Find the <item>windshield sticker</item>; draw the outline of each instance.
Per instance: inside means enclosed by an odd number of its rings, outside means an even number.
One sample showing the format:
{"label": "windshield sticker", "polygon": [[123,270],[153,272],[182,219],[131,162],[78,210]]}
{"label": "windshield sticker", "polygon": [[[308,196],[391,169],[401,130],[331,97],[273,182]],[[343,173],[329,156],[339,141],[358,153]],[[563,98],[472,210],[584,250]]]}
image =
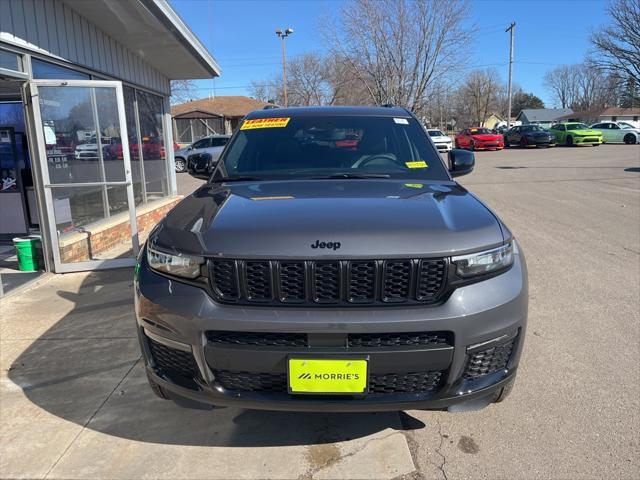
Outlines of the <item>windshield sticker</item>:
{"label": "windshield sticker", "polygon": [[290,120],[290,117],[284,117],[280,118],[266,118],[245,120],[240,130],[244,130],[264,128],[281,128],[286,127]]}
{"label": "windshield sticker", "polygon": [[410,162],[405,162],[405,165],[410,169],[424,168],[428,168],[427,162],[423,161],[412,161]]}
{"label": "windshield sticker", "polygon": [[401,124],[408,125],[409,123],[407,119],[403,118],[394,118],[394,122],[397,124]]}
{"label": "windshield sticker", "polygon": [[424,185],[422,184],[405,183],[404,185],[409,188],[413,188],[422,189]]}

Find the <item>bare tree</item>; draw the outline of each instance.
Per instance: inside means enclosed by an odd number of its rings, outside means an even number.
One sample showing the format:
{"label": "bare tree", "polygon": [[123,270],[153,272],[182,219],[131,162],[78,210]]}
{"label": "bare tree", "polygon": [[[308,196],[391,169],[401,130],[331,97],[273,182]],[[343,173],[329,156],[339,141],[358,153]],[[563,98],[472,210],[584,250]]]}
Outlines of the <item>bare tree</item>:
{"label": "bare tree", "polygon": [[550,91],[555,102],[562,108],[569,108],[576,100],[578,96],[577,86],[580,73],[579,68],[575,65],[562,65],[546,73],[544,79],[544,85]]}
{"label": "bare tree", "polygon": [[312,105],[322,105],[333,103],[334,94],[330,80],[330,76],[327,70],[327,61],[315,53],[307,53],[299,57],[294,58],[288,65],[288,97],[290,105],[297,105],[301,106]]}
{"label": "bare tree", "polygon": [[249,88],[250,96],[261,101],[274,103],[278,104],[282,104],[283,94],[282,85],[280,77],[276,78],[275,77],[271,80],[261,81],[251,81],[251,84]]}
{"label": "bare tree", "polygon": [[[288,62],[288,101],[291,106],[365,104],[371,102],[363,84],[359,79],[355,78],[347,60],[343,58],[331,56],[323,57],[315,53],[308,53],[292,59]],[[250,95],[255,98],[265,101],[270,101],[281,104],[283,103],[282,79],[280,73],[275,73],[270,80],[251,82]]]}
{"label": "bare tree", "polygon": [[338,25],[327,25],[323,29],[335,55],[345,60],[353,78],[361,82],[371,102],[378,104],[391,103],[404,106],[419,114],[425,110],[430,89],[436,80],[441,80],[459,64],[456,58],[469,42],[471,32],[463,27],[468,10],[466,0],[417,0],[351,0],[340,9]]}
{"label": "bare tree", "polygon": [[577,111],[584,111],[603,108],[617,104],[622,89],[623,83],[617,75],[609,73],[588,63],[583,63],[572,65],[563,65],[548,72],[545,76],[545,85],[551,92],[556,103],[563,108],[571,108]]}
{"label": "bare tree", "polygon": [[595,54],[591,56],[590,63],[622,78],[634,78],[636,83],[640,83],[640,0],[614,0],[609,4],[608,11],[611,18],[611,24],[592,34],[590,39],[596,50]]}
{"label": "bare tree", "polygon": [[613,106],[617,104],[620,91],[621,82],[617,76],[608,74],[598,69],[586,64],[581,64],[576,66],[578,73],[576,83],[576,97],[571,105],[574,110],[581,111],[585,111],[605,108],[609,106]]}
{"label": "bare tree", "polygon": [[187,102],[196,98],[197,98],[197,88],[195,82],[192,80],[172,80],[170,84],[171,94],[170,101],[172,105],[175,104]]}
{"label": "bare tree", "polygon": [[478,70],[470,73],[458,90],[456,95],[458,111],[459,123],[467,124],[482,125],[494,111],[499,110],[499,95],[503,87],[496,70]]}

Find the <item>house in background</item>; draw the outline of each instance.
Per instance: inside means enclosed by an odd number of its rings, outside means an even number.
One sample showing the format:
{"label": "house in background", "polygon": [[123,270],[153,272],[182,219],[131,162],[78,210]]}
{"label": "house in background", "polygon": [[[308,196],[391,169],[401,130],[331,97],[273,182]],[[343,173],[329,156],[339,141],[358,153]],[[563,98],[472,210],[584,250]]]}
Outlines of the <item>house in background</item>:
{"label": "house in background", "polygon": [[588,125],[597,122],[600,114],[602,113],[602,109],[593,109],[589,110],[585,110],[576,112],[561,116],[558,120],[560,122],[580,122],[584,123]]}
{"label": "house in background", "polygon": [[611,107],[606,109],[599,115],[597,119],[599,122],[608,121],[630,121],[637,122],[640,118],[640,108],[621,108]]}
{"label": "house in background", "polygon": [[494,113],[493,113],[483,122],[482,126],[489,129],[493,129],[504,120],[501,117]]}
{"label": "house in background", "polygon": [[181,144],[189,144],[205,136],[215,134],[231,134],[237,129],[240,121],[251,111],[261,109],[271,104],[245,96],[219,96],[214,98],[201,99],[175,105],[171,107],[173,122],[174,140]]}
{"label": "house in background", "polygon": [[572,114],[573,110],[569,108],[561,108],[559,109],[523,109],[517,116],[516,120],[522,122],[522,125],[533,124],[539,125],[543,127],[548,127],[559,121],[561,117]]}

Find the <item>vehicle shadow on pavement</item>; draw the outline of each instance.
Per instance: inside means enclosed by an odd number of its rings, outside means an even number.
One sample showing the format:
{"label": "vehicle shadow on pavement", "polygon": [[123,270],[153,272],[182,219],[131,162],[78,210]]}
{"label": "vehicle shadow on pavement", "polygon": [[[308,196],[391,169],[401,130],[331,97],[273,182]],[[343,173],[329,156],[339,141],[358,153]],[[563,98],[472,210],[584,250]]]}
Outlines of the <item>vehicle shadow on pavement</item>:
{"label": "vehicle shadow on pavement", "polygon": [[209,411],[182,409],[170,401],[158,399],[147,384],[136,336],[133,314],[132,271],[127,269],[91,273],[77,291],[54,290],[50,293],[73,303],[73,307],[21,353],[11,365],[8,374],[9,378],[33,404],[58,417],[96,432],[126,439],[163,444],[231,447],[309,445],[345,441],[368,436],[387,429],[406,430],[424,428],[424,423],[404,413],[305,413],[258,411],[230,408],[217,408]]}

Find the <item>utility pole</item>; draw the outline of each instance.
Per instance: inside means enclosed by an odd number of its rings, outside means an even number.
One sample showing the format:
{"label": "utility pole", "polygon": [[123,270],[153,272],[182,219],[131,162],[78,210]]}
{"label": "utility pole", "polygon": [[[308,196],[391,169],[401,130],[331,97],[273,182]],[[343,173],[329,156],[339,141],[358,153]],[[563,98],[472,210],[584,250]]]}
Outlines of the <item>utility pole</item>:
{"label": "utility pole", "polygon": [[278,28],[275,32],[278,37],[282,39],[282,67],[283,71],[282,78],[283,84],[284,106],[286,107],[288,106],[287,91],[286,66],[286,48],[285,44],[286,39],[289,35],[293,33],[293,29],[289,28],[283,31],[282,29]]}
{"label": "utility pole", "polygon": [[512,22],[505,32],[510,32],[510,53],[509,66],[508,89],[508,98],[507,121],[507,129],[509,129],[511,125],[510,122],[511,117],[512,95],[512,69],[514,50],[514,31],[516,23]]}

